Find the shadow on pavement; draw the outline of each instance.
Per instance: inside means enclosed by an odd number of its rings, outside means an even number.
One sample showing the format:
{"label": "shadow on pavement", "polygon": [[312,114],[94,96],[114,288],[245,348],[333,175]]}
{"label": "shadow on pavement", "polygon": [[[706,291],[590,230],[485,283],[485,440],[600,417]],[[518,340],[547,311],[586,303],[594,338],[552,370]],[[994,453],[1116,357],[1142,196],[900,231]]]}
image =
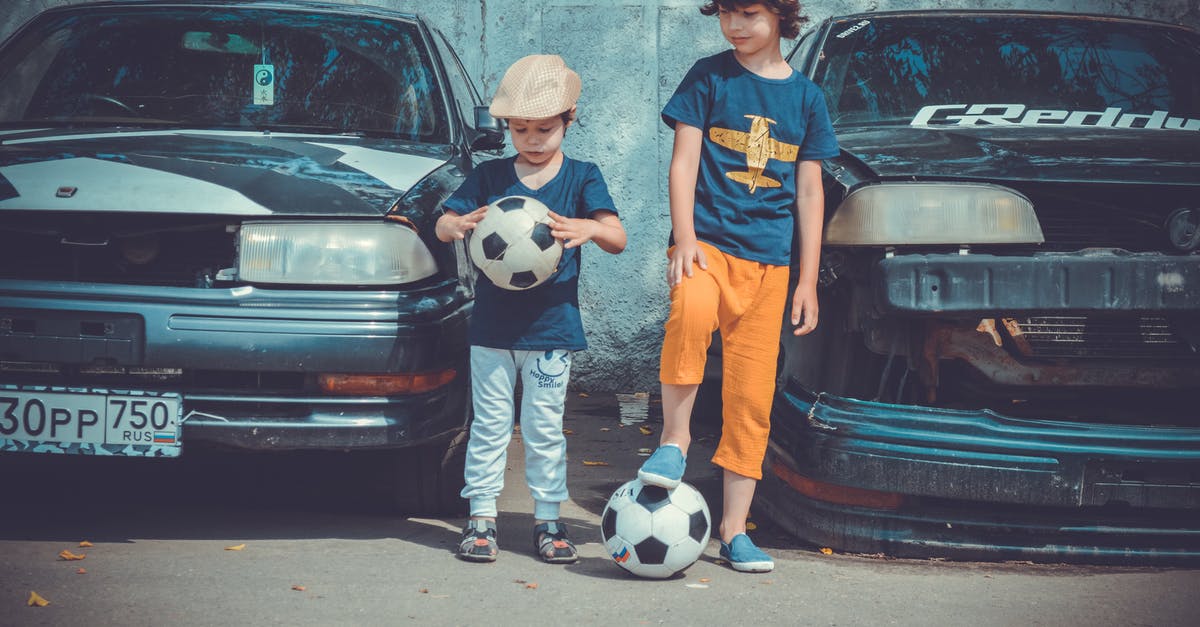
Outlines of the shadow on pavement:
{"label": "shadow on pavement", "polygon": [[[0,524],[0,540],[77,540],[85,536],[94,541],[125,542],[135,539],[203,539],[236,537],[250,539],[337,538],[354,539],[395,538],[453,551],[458,542],[461,518],[409,518],[379,513],[381,507],[371,501],[371,456],[325,451],[255,453],[215,450],[186,444],[184,454],[176,459],[14,454],[0,455],[0,472],[9,487]],[[657,447],[662,415],[654,398],[647,396],[645,417],[637,422],[625,421],[612,395],[572,395],[563,425],[568,434],[568,479],[572,498],[562,512],[574,539],[585,542],[599,541],[598,520],[613,490],[633,478],[645,457],[638,450]],[[502,511],[500,518],[505,547],[536,560],[532,545],[532,507],[519,465],[521,453],[519,431],[514,435],[504,495],[514,511]],[[687,481],[697,487],[709,502],[715,525],[720,513],[720,471],[707,462],[715,445],[715,433],[698,422]],[[596,567],[597,573],[614,574],[608,563]],[[580,572],[590,572],[592,567],[581,563]]]}

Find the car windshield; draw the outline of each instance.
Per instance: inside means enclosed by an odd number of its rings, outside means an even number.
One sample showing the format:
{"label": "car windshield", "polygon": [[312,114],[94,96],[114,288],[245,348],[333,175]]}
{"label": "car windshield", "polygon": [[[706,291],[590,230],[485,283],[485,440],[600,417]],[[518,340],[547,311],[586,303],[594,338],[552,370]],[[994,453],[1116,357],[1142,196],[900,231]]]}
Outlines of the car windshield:
{"label": "car windshield", "polygon": [[1200,36],[1180,28],[1127,21],[1055,16],[956,16],[909,16],[851,19],[834,22],[825,42],[814,79],[824,89],[834,123],[840,126],[891,124],[1037,124],[1122,126],[1121,117],[1127,115],[1128,127],[1200,128]]}
{"label": "car windshield", "polygon": [[346,133],[381,134],[428,142],[445,142],[448,128],[446,108],[424,39],[414,22],[390,21],[326,13],[202,8],[120,9],[51,14],[25,30],[0,52],[0,125],[160,125]]}

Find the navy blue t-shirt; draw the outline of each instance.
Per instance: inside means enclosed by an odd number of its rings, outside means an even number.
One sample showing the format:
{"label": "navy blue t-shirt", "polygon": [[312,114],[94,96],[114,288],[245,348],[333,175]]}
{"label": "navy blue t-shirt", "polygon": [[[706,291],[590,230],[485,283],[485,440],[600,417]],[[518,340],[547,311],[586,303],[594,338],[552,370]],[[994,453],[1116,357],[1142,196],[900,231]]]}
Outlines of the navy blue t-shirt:
{"label": "navy blue t-shirt", "polygon": [[[528,290],[514,291],[498,287],[481,272],[477,274],[475,303],[470,325],[469,340],[472,345],[503,349],[534,350],[581,350],[587,347],[578,304],[578,281],[581,264],[580,247],[565,250],[556,272],[545,282]],[[520,182],[515,170],[515,156],[483,162],[470,173],[462,185],[444,202],[444,208],[464,215],[505,196],[520,195],[535,198],[560,215],[571,218],[588,218],[598,210],[616,211],[606,184],[597,166],[593,163],[574,160],[564,155],[563,163],[555,177],[535,191]]]}
{"label": "navy blue t-shirt", "polygon": [[822,91],[806,77],[795,71],[786,79],[769,79],[757,75],[738,64],[732,49],[700,60],[692,67],[662,111],[663,121],[673,128],[678,121],[702,130],[704,135],[697,181],[694,215],[696,237],[735,257],[773,265],[790,265],[794,230],[795,176],[797,160],[822,160],[838,155],[838,147]]}

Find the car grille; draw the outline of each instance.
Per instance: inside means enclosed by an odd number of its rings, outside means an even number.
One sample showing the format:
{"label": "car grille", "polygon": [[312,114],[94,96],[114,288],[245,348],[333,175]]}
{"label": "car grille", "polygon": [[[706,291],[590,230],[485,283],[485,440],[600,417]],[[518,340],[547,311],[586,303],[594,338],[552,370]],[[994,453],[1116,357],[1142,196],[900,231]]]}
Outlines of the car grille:
{"label": "car grille", "polygon": [[1016,186],[1033,202],[1046,241],[1035,250],[1050,252],[1072,252],[1089,248],[1114,248],[1134,252],[1156,252],[1180,254],[1171,243],[1166,227],[1167,218],[1176,208],[1193,206],[1199,189],[1188,186],[1165,188],[1161,186],[1100,184],[1086,185],[1073,183],[1039,185],[1033,184]]}
{"label": "car grille", "polygon": [[1047,358],[1150,359],[1175,358],[1200,358],[1190,344],[1175,333],[1168,319],[1157,316],[1038,316],[1005,320],[1020,353],[1028,357]]}
{"label": "car grille", "polygon": [[1169,251],[1169,241],[1161,224],[1155,224],[1133,215],[1117,215],[1099,216],[1096,211],[1074,208],[1062,211],[1039,212],[1039,218],[1046,241],[1039,249],[1048,252],[1071,252],[1089,248],[1116,248],[1134,252]]}
{"label": "car grille", "polygon": [[52,218],[10,215],[0,224],[0,278],[54,281],[69,281],[188,287],[208,287],[219,270],[233,266],[235,261],[235,236],[224,222],[168,216],[91,215],[77,216],[60,214]]}

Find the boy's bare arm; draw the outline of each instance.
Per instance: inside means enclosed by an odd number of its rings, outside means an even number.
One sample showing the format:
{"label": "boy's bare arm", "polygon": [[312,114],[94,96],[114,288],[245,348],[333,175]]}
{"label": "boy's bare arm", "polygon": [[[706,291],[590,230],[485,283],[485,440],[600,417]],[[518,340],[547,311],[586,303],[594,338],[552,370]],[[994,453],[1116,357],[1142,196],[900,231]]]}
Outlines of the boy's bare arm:
{"label": "boy's bare arm", "polygon": [[627,239],[622,223],[615,212],[604,210],[598,210],[589,218],[566,218],[552,211],[548,214],[554,222],[551,234],[564,242],[564,248],[574,248],[582,245],[588,241],[593,241],[603,250],[612,254],[618,254],[624,250]]}
{"label": "boy's bare arm", "polygon": [[797,187],[796,198],[798,239],[799,243],[799,279],[792,301],[791,323],[795,328],[793,333],[798,336],[808,334],[816,328],[818,320],[818,303],[816,287],[819,270],[823,223],[824,201],[820,161],[798,161],[797,168]]}
{"label": "boy's bare arm", "polygon": [[448,242],[464,239],[466,233],[474,229],[483,218],[487,210],[486,205],[464,215],[448,210],[435,222],[435,235],[441,242]]}
{"label": "boy's bare arm", "polygon": [[692,264],[696,263],[702,269],[707,269],[707,264],[703,251],[698,245],[694,227],[695,191],[698,173],[703,134],[701,129],[676,121],[674,146],[669,173],[669,193],[672,230],[675,247],[670,258],[667,275],[668,285],[673,286],[682,281],[684,275],[693,276]]}

